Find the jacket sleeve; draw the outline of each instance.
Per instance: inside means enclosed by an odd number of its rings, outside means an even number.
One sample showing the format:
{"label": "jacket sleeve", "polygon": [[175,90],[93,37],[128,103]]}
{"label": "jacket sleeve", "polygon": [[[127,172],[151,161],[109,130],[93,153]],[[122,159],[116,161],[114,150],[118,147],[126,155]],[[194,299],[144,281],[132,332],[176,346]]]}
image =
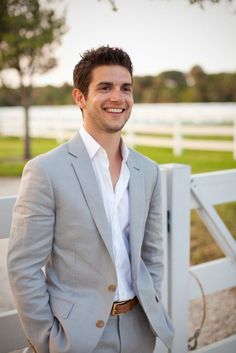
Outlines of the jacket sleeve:
{"label": "jacket sleeve", "polygon": [[142,249],[142,258],[153,280],[154,288],[159,299],[161,299],[161,286],[163,278],[164,267],[163,263],[162,232],[162,225],[163,221],[162,212],[161,189],[161,177],[159,167],[157,166],[156,180],[150,201],[149,206],[147,218],[146,222],[145,227],[144,239]]}
{"label": "jacket sleeve", "polygon": [[14,209],[9,246],[8,259],[8,271],[9,279],[16,305],[27,339],[36,352],[43,353],[49,353],[49,336],[53,321],[53,315],[49,303],[49,294],[47,290],[43,268],[50,256],[54,231],[55,212],[53,191],[49,178],[36,161],[32,160],[26,166],[23,173],[21,185],[19,193]]}

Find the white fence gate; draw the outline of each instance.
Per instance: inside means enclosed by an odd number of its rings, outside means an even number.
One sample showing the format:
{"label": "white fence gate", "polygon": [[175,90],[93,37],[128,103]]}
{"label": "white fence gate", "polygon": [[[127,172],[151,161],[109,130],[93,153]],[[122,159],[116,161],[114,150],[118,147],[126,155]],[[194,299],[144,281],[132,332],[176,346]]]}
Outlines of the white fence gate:
{"label": "white fence gate", "polygon": [[[168,245],[167,251],[168,257],[168,306],[176,331],[173,347],[170,353],[186,353],[188,350],[187,334],[188,328],[188,303],[190,299],[194,299],[202,295],[195,277],[199,280],[206,295],[236,286],[236,242],[215,210],[213,205],[236,201],[236,169],[223,171],[199,174],[190,176],[189,166],[179,165],[164,165],[167,172],[167,208],[169,215],[169,222]],[[224,253],[225,258],[189,267],[190,249],[190,209],[196,209],[200,217]],[[230,337],[200,349],[195,350],[196,353],[236,353],[236,334]],[[195,276],[191,277],[192,272]]]}
{"label": "white fence gate", "polygon": [[[172,318],[176,332],[172,349],[169,351],[158,341],[158,353],[186,353],[188,349],[188,304],[190,299],[198,298],[201,293],[195,278],[201,282],[205,295],[236,286],[236,242],[212,206],[221,203],[236,201],[236,169],[195,175],[191,175],[189,166],[172,164],[174,165],[162,165],[161,171],[162,179],[163,212],[164,220],[168,226],[163,232],[165,253],[165,264],[166,268],[163,289],[164,302]],[[225,258],[190,267],[189,268],[190,248],[190,209],[196,209],[203,221],[218,244],[225,254]],[[0,353],[8,353],[25,347],[26,343],[16,311],[13,310],[0,314]],[[0,199],[0,238],[5,238],[9,236],[12,209],[16,197],[5,197]],[[230,337],[200,349],[195,350],[196,353],[236,353],[236,334]],[[194,273],[194,277],[189,274]]]}

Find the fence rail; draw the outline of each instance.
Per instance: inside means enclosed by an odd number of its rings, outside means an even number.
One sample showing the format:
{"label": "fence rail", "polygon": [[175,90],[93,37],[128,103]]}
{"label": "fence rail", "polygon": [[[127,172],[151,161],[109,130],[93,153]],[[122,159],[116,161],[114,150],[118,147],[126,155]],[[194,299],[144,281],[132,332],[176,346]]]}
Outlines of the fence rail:
{"label": "fence rail", "polygon": [[[236,104],[226,104],[138,104],[134,105],[132,116],[124,130],[124,134],[126,141],[130,146],[141,145],[172,148],[175,155],[181,155],[184,149],[219,151],[223,151],[232,152],[236,161]],[[60,141],[66,140],[72,136],[82,123],[82,116],[80,110],[75,106],[42,106],[40,107],[31,107],[29,111],[30,119],[30,133],[32,137],[46,137],[55,138]],[[24,130],[24,112],[22,107],[2,107],[0,110],[0,135],[5,136],[23,136]]]}
{"label": "fence rail", "polygon": [[[157,125],[149,126],[134,124],[130,124],[130,127],[124,129],[126,143],[131,146],[139,145],[172,148],[175,155],[181,155],[184,149],[198,150],[221,151],[233,152],[233,157],[236,161],[236,130],[235,126],[231,126],[221,125],[222,126],[207,125],[197,126],[187,125],[187,122],[183,123],[179,120],[171,125]],[[231,137],[231,141],[223,140],[217,140],[217,137]],[[187,137],[189,134],[193,137],[198,137],[198,139],[192,139]],[[171,135],[168,137],[161,137],[161,135]]]}

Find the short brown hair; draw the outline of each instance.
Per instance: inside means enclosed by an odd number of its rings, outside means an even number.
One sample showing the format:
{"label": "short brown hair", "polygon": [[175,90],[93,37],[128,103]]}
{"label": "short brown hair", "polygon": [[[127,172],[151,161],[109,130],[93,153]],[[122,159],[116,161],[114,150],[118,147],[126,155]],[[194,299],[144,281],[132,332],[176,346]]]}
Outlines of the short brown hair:
{"label": "short brown hair", "polygon": [[102,46],[96,49],[92,49],[85,52],[81,55],[81,59],[75,67],[73,72],[73,76],[74,88],[78,88],[83,94],[87,99],[89,85],[92,79],[92,70],[98,66],[107,65],[119,65],[125,67],[129,72],[132,79],[133,75],[133,66],[130,58],[128,54],[120,48],[106,46]]}

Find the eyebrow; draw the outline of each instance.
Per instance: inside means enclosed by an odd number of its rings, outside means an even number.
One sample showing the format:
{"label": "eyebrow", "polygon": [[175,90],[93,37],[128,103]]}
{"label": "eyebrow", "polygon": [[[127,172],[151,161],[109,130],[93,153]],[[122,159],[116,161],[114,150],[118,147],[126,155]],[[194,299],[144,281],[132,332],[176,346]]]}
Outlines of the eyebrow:
{"label": "eyebrow", "polygon": [[[99,82],[96,87],[99,87],[105,85],[112,86],[113,84],[112,82],[106,81],[101,81],[103,82]],[[121,86],[127,86],[132,87],[132,83],[128,82],[123,82]]]}
{"label": "eyebrow", "polygon": [[102,81],[98,83],[97,86],[98,87],[104,85],[113,85],[112,82],[106,81]]}
{"label": "eyebrow", "polygon": [[132,83],[126,83],[122,84],[122,86],[125,86],[132,87]]}

